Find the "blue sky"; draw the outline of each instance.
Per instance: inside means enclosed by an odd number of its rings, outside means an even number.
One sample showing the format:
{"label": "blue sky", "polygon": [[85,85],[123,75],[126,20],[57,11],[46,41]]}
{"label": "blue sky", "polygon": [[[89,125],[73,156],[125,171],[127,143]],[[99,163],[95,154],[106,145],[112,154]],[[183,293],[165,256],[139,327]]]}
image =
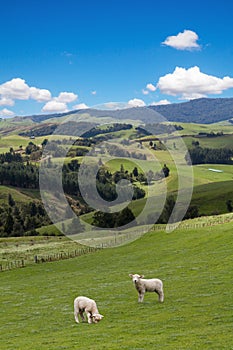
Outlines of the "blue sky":
{"label": "blue sky", "polygon": [[9,1],[1,3],[0,22],[1,39],[0,52],[0,117],[60,112],[71,110],[77,108],[113,102],[123,102],[131,106],[180,102],[199,97],[233,97],[233,26],[232,21],[233,5],[229,0],[215,1],[161,1],[149,0],[87,1],[61,0],[59,2],[40,0]]}

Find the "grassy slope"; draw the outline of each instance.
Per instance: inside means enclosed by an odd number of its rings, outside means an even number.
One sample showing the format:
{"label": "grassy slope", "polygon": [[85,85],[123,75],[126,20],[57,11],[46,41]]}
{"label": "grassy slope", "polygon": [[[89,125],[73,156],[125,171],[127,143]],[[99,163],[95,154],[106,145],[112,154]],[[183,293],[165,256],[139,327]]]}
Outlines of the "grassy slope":
{"label": "grassy slope", "polygon": [[54,254],[62,253],[67,252],[72,252],[80,246],[66,237],[45,237],[37,236],[34,237],[0,238],[0,264],[4,265],[7,262],[11,262],[24,260],[25,265],[32,264],[34,261],[35,254],[41,257],[50,256]]}
{"label": "grassy slope", "polygon": [[39,191],[33,190],[27,190],[23,189],[21,192],[21,189],[5,186],[0,185],[0,205],[4,205],[4,204],[8,203],[8,195],[11,194],[14,199],[16,203],[27,203],[31,200],[40,198],[39,197]]}
{"label": "grassy slope", "polygon": [[[1,332],[0,345],[2,350],[25,349],[23,350],[92,349],[98,350],[139,349],[194,350],[201,349],[220,350],[230,350],[233,342],[232,325],[232,309],[233,297],[231,292],[232,284],[232,223],[203,229],[187,230],[181,229],[169,234],[163,232],[149,233],[139,240],[121,248],[109,249],[92,254],[69,260],[38,265],[2,273],[0,288],[1,309],[4,316],[0,324]],[[156,276],[163,279],[165,292],[165,304],[158,304],[156,295],[152,293],[146,294],[144,304],[138,304],[136,292],[128,275],[132,272],[144,273],[146,277]],[[73,299],[78,295],[86,295],[96,299],[99,309],[106,317],[97,325],[75,324],[73,317]]]}

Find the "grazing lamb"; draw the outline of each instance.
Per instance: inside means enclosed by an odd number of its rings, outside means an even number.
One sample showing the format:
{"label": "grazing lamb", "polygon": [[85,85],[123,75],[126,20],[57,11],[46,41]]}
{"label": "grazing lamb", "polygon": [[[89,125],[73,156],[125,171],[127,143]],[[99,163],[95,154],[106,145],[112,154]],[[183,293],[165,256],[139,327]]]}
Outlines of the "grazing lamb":
{"label": "grazing lamb", "polygon": [[78,314],[80,314],[82,321],[86,321],[85,320],[83,313],[85,312],[87,316],[88,321],[89,325],[91,323],[98,323],[104,316],[100,314],[99,313],[97,306],[95,301],[86,297],[82,296],[78,296],[74,301],[74,314],[75,320],[78,324],[79,323]]}
{"label": "grazing lamb", "polygon": [[133,274],[129,274],[129,277],[131,277],[136,289],[137,289],[138,293],[138,302],[143,302],[145,292],[155,292],[157,293],[159,297],[159,301],[162,302],[164,301],[163,282],[159,279],[154,278],[152,279],[143,279],[144,276],[143,275]]}

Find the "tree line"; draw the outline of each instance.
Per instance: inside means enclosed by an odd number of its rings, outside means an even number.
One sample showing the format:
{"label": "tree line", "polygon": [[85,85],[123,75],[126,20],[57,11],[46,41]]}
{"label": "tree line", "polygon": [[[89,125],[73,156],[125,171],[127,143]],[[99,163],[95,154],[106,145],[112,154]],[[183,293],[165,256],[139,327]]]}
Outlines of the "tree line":
{"label": "tree line", "polygon": [[203,148],[198,146],[189,150],[186,155],[185,158],[188,164],[190,164],[190,160],[193,165],[198,164],[230,164],[232,161],[233,153],[233,149],[227,148],[217,148],[219,149],[211,148]]}

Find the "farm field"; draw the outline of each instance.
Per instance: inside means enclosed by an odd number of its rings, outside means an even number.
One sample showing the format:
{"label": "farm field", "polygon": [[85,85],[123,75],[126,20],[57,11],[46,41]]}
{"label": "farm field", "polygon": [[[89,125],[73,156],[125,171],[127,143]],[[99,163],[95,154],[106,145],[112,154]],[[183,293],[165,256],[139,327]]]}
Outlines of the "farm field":
{"label": "farm field", "polygon": [[[171,233],[162,231],[150,232],[137,241],[122,247],[102,250],[95,253],[64,261],[33,265],[23,268],[1,273],[0,293],[1,309],[4,316],[0,322],[1,335],[0,347],[4,350],[22,349],[26,350],[89,349],[101,350],[136,349],[153,349],[156,345],[157,349],[188,350],[205,349],[214,350],[230,350],[233,342],[232,327],[232,305],[233,299],[231,291],[232,283],[232,222],[204,228],[187,229],[181,228]],[[105,317],[98,325],[85,323],[75,324],[73,314],[73,300],[78,295],[86,295],[96,300],[99,310]],[[164,282],[165,301],[162,305],[158,303],[156,294],[147,292],[143,304],[138,304],[136,291],[128,275],[130,273],[143,273],[146,278],[153,277],[161,278]]]}
{"label": "farm field", "polygon": [[51,256],[55,254],[72,252],[76,249],[80,248],[80,245],[69,239],[61,236],[57,237],[50,237],[46,236],[44,237],[38,236],[34,237],[24,237],[0,238],[0,264],[5,265],[6,263],[23,260],[25,265],[34,263],[34,259],[37,254],[39,258],[40,257]]}

